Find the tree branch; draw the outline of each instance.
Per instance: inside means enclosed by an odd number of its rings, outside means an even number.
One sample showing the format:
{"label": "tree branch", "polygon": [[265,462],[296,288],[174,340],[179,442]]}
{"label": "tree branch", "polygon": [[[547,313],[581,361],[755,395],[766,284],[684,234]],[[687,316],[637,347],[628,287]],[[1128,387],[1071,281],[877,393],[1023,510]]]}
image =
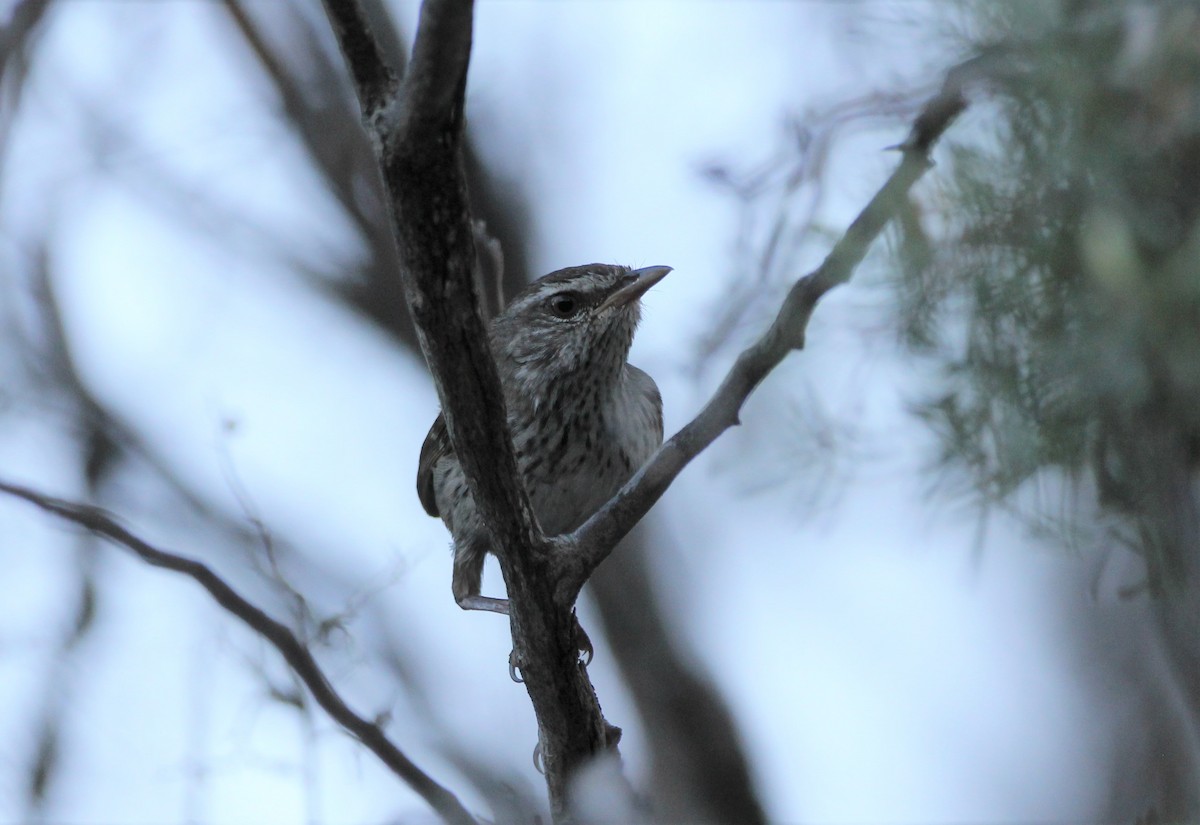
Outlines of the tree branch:
{"label": "tree branch", "polygon": [[188,576],[201,585],[219,604],[275,647],[308,688],[317,702],[335,721],[372,751],[392,772],[424,799],[448,823],[472,825],[477,822],[455,796],[409,760],[378,726],[354,712],[332,686],[311,653],[288,627],[276,621],[247,600],[203,563],[156,548],[132,533],[101,508],[52,497],[22,486],[0,480],[0,491],[31,503],[45,511],[82,527],[94,534],[127,548],[148,564]]}
{"label": "tree branch", "polygon": [[[373,117],[372,88],[360,86],[360,79],[378,76],[384,69],[370,63],[382,60],[378,47],[362,48],[361,39],[373,39],[361,12],[347,13],[344,6],[357,6],[356,0],[326,0],[325,5],[357,88],[364,125],[374,137],[393,216],[393,228],[399,250],[406,298],[418,330],[418,338],[436,383],[450,435],[480,511],[494,533],[499,557],[510,548],[544,548],[545,544],[518,475],[506,423],[503,400],[474,283],[475,243],[461,160],[464,91],[472,25],[470,0],[428,0],[423,4],[413,56],[399,98],[386,105],[401,113],[397,119]],[[365,26],[347,29],[339,23],[344,16]]]}
{"label": "tree branch", "polygon": [[324,5],[351,74],[362,107],[364,120],[375,124],[394,99],[399,83],[396,73],[388,64],[376,39],[370,30],[365,13],[357,0],[327,0]]}
{"label": "tree branch", "polygon": [[422,7],[410,65],[402,92],[402,120],[398,130],[401,137],[411,141],[426,140],[452,120],[461,120],[464,94],[472,40],[473,0],[427,0]]}
{"label": "tree branch", "polygon": [[[536,521],[514,457],[502,393],[475,287],[475,242],[462,165],[463,100],[471,39],[471,0],[425,0],[401,98],[383,106],[398,116],[378,117],[369,88],[357,87],[365,126],[372,133],[390,203],[406,299],[439,395],[450,439],[477,508],[489,532],[508,590],[514,650],[535,712],[552,813],[557,821],[567,819],[567,782],[573,771],[615,744],[620,733],[604,720],[591,682],[577,661],[576,624],[571,608],[555,601],[551,547]],[[357,39],[371,34],[339,26],[335,8],[353,0],[324,0],[355,81],[379,75],[380,68],[356,64],[378,59],[378,49],[362,49]]]}
{"label": "tree branch", "polygon": [[573,604],[582,586],[620,541],[655,504],[683,469],[727,429],[740,423],[739,412],[752,391],[793,350],[803,349],[807,325],[816,304],[830,289],[847,282],[877,236],[899,210],[912,186],[932,165],[928,155],[935,143],[967,104],[963,86],[974,74],[969,62],[950,71],[940,92],[926,104],[915,120],[909,135],[897,148],[903,153],[900,165],[857,217],[818,268],[796,282],[788,293],[774,322],[757,342],[742,352],[711,400],[692,421],[666,442],[616,495],[571,535],[557,538],[560,577],[556,596],[565,604]]}

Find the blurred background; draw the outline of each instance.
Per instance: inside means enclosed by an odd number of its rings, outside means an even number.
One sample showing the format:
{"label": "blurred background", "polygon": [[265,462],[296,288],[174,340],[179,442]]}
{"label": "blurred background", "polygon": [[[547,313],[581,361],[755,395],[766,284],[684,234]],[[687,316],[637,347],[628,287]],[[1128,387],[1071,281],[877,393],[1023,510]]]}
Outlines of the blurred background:
{"label": "blurred background", "polygon": [[[791,356],[749,400],[742,423],[696,461],[585,591],[580,618],[598,647],[590,672],[609,720],[623,727],[626,769],[666,818],[825,823],[1180,821],[1200,817],[1200,593],[1195,468],[1200,456],[1200,223],[1200,15],[1192,3],[1077,0],[983,3],[858,0],[778,3],[480,0],[467,98],[470,185],[476,212],[502,247],[506,288],[561,267],[596,261],[676,268],[649,296],[631,360],[657,378],[670,434],[700,409],[736,356],[767,325],[788,285],[815,266],[893,168],[909,122],[952,64],[977,56],[983,78],[898,223],[849,284],[819,305],[803,353]],[[403,751],[483,814],[501,817],[545,805],[531,757],[537,730],[524,690],[507,678],[507,622],[458,609],[450,595],[449,535],[415,498],[416,455],[438,404],[404,309],[375,168],[337,50],[317,2],[23,0],[0,11],[0,478],[108,508],[144,539],[204,562],[307,641],[354,709],[381,720]],[[5,497],[0,504],[0,822],[159,823],[429,821],[428,809],[317,709],[274,652],[195,587]],[[373,26],[399,65],[415,30],[417,3],[365,1]],[[483,592],[503,589],[493,563]]]}

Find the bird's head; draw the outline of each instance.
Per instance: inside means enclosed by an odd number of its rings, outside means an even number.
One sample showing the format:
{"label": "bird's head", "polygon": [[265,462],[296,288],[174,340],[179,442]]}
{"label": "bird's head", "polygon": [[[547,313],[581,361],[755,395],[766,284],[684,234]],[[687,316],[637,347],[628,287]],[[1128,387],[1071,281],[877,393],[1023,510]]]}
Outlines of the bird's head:
{"label": "bird's head", "polygon": [[515,295],[504,311],[493,320],[491,326],[492,347],[499,361],[509,366],[527,380],[539,375],[544,380],[558,379],[581,370],[597,376],[617,376],[625,363],[640,316],[640,297],[672,270],[668,266],[653,266],[635,270],[618,265],[590,264],[560,270],[540,278]]}

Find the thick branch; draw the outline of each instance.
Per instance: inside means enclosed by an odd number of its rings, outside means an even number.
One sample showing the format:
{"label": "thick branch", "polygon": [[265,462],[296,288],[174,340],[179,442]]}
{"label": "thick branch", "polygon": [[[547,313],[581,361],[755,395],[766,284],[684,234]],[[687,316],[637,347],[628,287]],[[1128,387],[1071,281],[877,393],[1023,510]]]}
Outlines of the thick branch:
{"label": "thick branch", "polygon": [[29,502],[46,511],[130,550],[150,565],[180,573],[195,580],[224,608],[273,645],[310,690],[315,700],[335,721],[372,751],[390,770],[431,805],[447,823],[473,824],[477,822],[449,790],[439,784],[408,759],[377,725],[352,711],[330,683],[313,656],[288,627],[276,621],[247,600],[203,563],[156,548],[133,534],[100,508],[55,498],[16,484],[0,481],[0,491]]}
{"label": "thick branch", "polygon": [[[574,620],[569,607],[556,602],[548,543],[536,521],[516,465],[501,390],[475,288],[475,245],[462,165],[463,100],[471,39],[471,0],[426,0],[422,8],[417,38],[400,99],[385,106],[398,117],[372,117],[364,88],[359,90],[366,128],[372,131],[391,208],[406,298],[438,391],[450,439],[477,508],[489,532],[507,585],[514,647],[539,724],[539,736],[552,812],[559,821],[567,816],[567,779],[576,768],[615,742],[584,669],[578,666]],[[372,53],[345,42],[335,20],[335,28],[355,80],[377,74],[377,69],[353,65]],[[328,9],[350,0],[325,0]]]}
{"label": "thick branch", "polygon": [[562,576],[558,586],[558,598],[570,605],[592,572],[660,498],[683,468],[727,429],[739,423],[739,413],[750,393],[793,350],[803,348],[807,324],[817,303],[831,288],[847,282],[875,239],[896,214],[916,181],[930,168],[929,151],[967,103],[962,89],[966,73],[958,69],[949,73],[941,92],[924,106],[904,143],[897,147],[902,153],[901,163],[816,270],[799,280],[790,290],[774,322],[758,342],[742,352],[714,396],[699,414],[658,450],[649,462],[603,507],[571,535],[557,539]]}
{"label": "thick branch", "polygon": [[[401,113],[398,119],[372,119],[368,99],[371,90],[357,86],[360,78],[379,75],[380,67],[360,63],[381,60],[378,48],[356,48],[357,38],[372,38],[370,31],[351,31],[348,43],[336,17],[350,0],[326,0],[326,6],[357,87],[366,127],[374,133],[392,213],[406,297],[418,331],[418,337],[436,383],[451,440],[469,482],[476,505],[493,531],[499,557],[545,546],[518,475],[506,423],[503,400],[474,283],[475,243],[462,166],[463,95],[471,43],[471,0],[428,0],[423,4],[413,54],[398,101],[386,104]],[[348,16],[362,22],[362,13]]]}

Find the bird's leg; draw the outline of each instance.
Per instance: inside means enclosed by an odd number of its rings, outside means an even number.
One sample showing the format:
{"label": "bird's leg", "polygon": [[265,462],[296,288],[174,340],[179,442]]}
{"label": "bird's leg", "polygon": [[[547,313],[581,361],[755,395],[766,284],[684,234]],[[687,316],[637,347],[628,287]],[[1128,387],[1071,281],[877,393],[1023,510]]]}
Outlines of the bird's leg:
{"label": "bird's leg", "polygon": [[[456,603],[464,610],[475,610],[499,613],[505,615],[509,615],[509,600],[480,595],[482,579],[483,555],[468,554],[462,562],[457,555],[453,567],[452,588]],[[583,665],[588,666],[594,657],[594,648],[590,639],[579,623],[573,610],[572,617],[575,622],[576,647],[584,656]],[[509,673],[514,682],[523,682],[519,675],[519,662],[515,651],[510,651],[509,662]]]}
{"label": "bird's leg", "polygon": [[507,599],[499,599],[475,594],[460,597],[455,600],[463,610],[473,610],[493,612],[506,615],[509,613],[509,603]]}
{"label": "bird's leg", "polygon": [[478,610],[498,613],[507,615],[509,611],[508,601],[480,595],[485,554],[481,552],[464,551],[456,547],[453,567],[452,582],[452,591],[456,602],[463,610]]}
{"label": "bird's leg", "polygon": [[[484,553],[461,553],[456,547],[452,578],[452,590],[456,603],[464,610],[476,610],[492,612],[507,615],[509,611],[509,602],[505,599],[499,599],[480,595],[484,557]],[[523,681],[519,674],[519,666],[514,649],[509,656],[509,674],[513,681],[519,683]]]}

